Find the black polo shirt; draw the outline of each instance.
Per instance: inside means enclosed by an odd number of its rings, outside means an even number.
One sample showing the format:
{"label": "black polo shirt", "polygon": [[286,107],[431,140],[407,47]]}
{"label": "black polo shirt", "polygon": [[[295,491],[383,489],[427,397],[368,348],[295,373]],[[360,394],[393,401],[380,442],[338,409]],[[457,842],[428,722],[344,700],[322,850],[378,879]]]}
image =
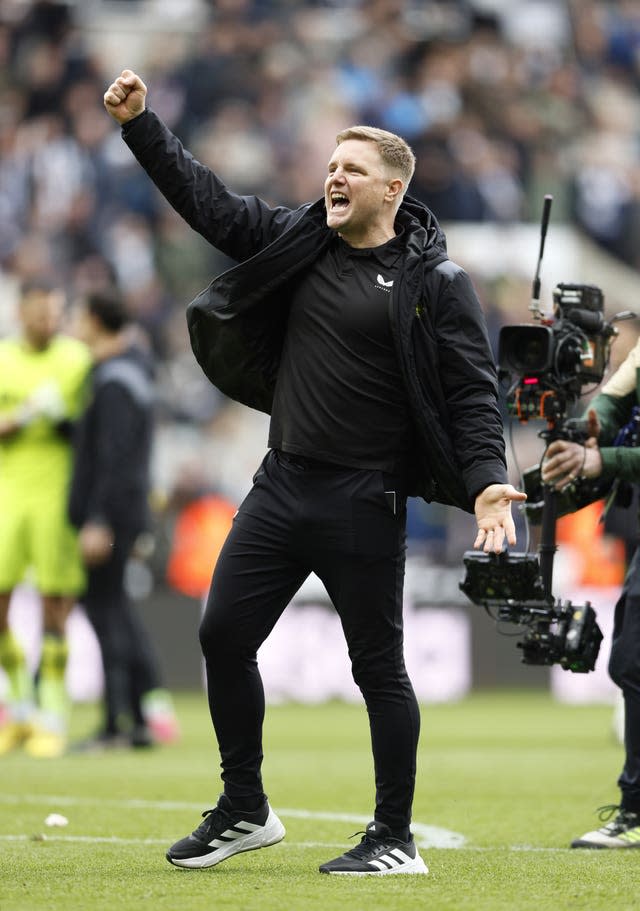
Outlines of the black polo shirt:
{"label": "black polo shirt", "polygon": [[396,472],[403,469],[411,442],[411,420],[390,326],[390,304],[405,245],[401,234],[381,246],[367,249],[352,248],[338,235],[297,283],[292,294],[292,301],[273,405],[268,446],[296,454],[348,466]]}

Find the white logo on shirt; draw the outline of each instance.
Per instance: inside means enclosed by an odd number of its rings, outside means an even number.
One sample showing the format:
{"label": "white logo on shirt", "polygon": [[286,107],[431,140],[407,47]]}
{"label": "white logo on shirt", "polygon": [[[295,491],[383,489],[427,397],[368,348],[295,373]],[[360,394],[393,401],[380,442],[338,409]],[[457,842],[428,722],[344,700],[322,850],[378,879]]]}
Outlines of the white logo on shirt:
{"label": "white logo on shirt", "polygon": [[385,280],[381,274],[378,274],[376,280],[376,287],[388,293],[390,293],[392,287],[395,281],[391,280]]}

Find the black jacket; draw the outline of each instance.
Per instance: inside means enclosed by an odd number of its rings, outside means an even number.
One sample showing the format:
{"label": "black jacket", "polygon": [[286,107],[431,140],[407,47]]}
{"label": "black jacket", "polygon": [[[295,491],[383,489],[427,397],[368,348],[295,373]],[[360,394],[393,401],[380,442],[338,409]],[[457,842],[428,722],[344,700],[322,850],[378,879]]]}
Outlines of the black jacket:
{"label": "black jacket", "polygon": [[[240,197],[229,190],[212,171],[196,161],[153,112],[147,111],[123,127],[123,138],[162,193],[193,229],[240,264],[219,276],[188,306],[187,317],[193,352],[208,377],[226,396],[270,414],[289,305],[290,279],[309,266],[331,238],[323,200],[292,210],[285,207],[270,207],[255,196]],[[489,484],[507,482],[502,422],[497,404],[497,379],[483,315],[469,276],[447,257],[445,237],[432,213],[419,202],[405,196],[398,215],[408,239],[403,268],[390,297],[392,331],[415,424],[417,444],[409,493],[472,511],[475,495]]]}
{"label": "black jacket", "polygon": [[148,503],[150,463],[153,429],[155,396],[151,364],[146,354],[136,347],[131,347],[120,355],[98,363],[92,371],[92,395],[88,407],[76,426],[74,445],[74,465],[69,502],[69,517],[78,529],[88,521],[109,525],[116,533],[120,531],[135,535],[149,527]]}

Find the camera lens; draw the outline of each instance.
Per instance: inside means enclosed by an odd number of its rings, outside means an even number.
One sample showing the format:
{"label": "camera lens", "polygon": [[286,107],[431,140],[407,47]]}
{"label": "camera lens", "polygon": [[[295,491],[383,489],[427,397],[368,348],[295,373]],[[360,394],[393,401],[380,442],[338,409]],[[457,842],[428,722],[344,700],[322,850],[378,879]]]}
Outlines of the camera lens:
{"label": "camera lens", "polygon": [[543,372],[550,366],[549,362],[551,351],[551,330],[544,326],[521,325],[503,327],[500,332],[499,343],[499,354],[498,359],[500,368],[513,373],[522,374]]}

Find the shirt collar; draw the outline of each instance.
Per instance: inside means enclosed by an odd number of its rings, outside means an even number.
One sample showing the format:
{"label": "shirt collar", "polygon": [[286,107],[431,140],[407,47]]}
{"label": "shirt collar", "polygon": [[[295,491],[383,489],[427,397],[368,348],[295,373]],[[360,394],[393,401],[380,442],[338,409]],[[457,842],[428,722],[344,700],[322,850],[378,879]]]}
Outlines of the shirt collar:
{"label": "shirt collar", "polygon": [[382,245],[370,248],[360,248],[352,247],[341,238],[337,237],[338,245],[342,250],[345,255],[355,258],[372,258],[380,265],[387,268],[392,268],[403,251],[405,244],[404,230],[402,227],[399,233]]}

